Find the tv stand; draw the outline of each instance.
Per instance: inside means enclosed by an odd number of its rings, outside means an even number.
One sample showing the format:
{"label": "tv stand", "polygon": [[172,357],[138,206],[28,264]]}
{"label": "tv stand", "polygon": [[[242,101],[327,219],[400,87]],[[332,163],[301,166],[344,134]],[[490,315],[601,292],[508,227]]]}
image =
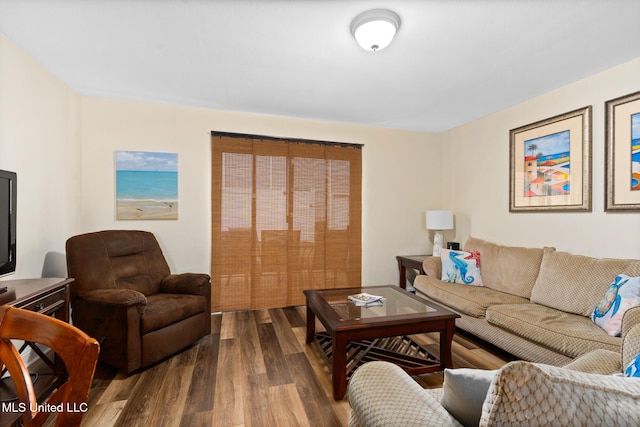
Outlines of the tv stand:
{"label": "tv stand", "polygon": [[[0,286],[7,286],[7,291],[0,293],[0,301],[5,304],[51,316],[68,323],[69,319],[69,307],[70,297],[69,285],[75,280],[71,278],[38,278],[36,279],[27,279],[0,281]],[[25,342],[20,350],[21,354],[27,346],[44,362],[44,372],[40,372],[34,384],[36,394],[39,399],[49,394],[66,379],[67,373],[63,363],[60,358],[54,356],[53,360],[49,357],[38,347],[34,343]],[[0,381],[0,402],[15,397],[12,381]],[[10,413],[0,412],[0,425],[9,425],[20,417],[20,413]]]}

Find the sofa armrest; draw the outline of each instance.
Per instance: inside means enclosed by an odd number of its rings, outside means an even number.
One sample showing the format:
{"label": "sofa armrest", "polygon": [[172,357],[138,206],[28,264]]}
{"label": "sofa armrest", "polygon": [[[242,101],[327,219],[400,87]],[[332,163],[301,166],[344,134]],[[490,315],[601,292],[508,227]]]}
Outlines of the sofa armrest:
{"label": "sofa armrest", "polygon": [[398,366],[387,362],[368,362],[358,368],[349,381],[348,390],[349,402],[352,409],[349,426],[354,427],[364,426],[372,427],[442,426],[462,426],[455,419],[414,380]]}
{"label": "sofa armrest", "polygon": [[637,325],[640,325],[640,306],[636,306],[628,309],[623,316],[621,327],[621,336],[624,338],[630,329]]}
{"label": "sofa armrest", "polygon": [[442,275],[442,264],[440,256],[428,256],[423,262],[423,269],[426,275],[434,278],[441,279]]}
{"label": "sofa armrest", "polygon": [[189,294],[206,296],[209,294],[210,284],[210,276],[206,274],[196,273],[184,273],[180,274],[172,274],[163,278],[160,284],[160,292],[164,293],[183,294]]}
{"label": "sofa armrest", "polygon": [[627,367],[633,358],[640,353],[640,305],[627,310],[623,316],[621,330],[621,336],[623,341],[621,351],[621,362],[623,371]]}
{"label": "sofa armrest", "polygon": [[147,304],[147,300],[143,293],[134,290],[126,289],[97,289],[84,293],[81,297],[85,302],[90,303],[129,306],[139,305],[144,306]]}
{"label": "sofa armrest", "polygon": [[606,375],[609,375],[622,372],[620,353],[609,350],[601,349],[596,349],[581,356],[564,366],[564,368],[582,372]]}
{"label": "sofa armrest", "polygon": [[623,341],[621,355],[622,370],[626,369],[626,368],[637,355],[640,354],[640,325],[636,325],[626,332],[623,338]]}
{"label": "sofa armrest", "polygon": [[633,426],[637,425],[638,409],[640,405],[640,381],[623,377],[585,373],[553,366],[519,361],[509,363],[499,370],[490,387],[484,403],[480,426],[503,425],[522,425],[537,426],[560,425],[602,425]]}

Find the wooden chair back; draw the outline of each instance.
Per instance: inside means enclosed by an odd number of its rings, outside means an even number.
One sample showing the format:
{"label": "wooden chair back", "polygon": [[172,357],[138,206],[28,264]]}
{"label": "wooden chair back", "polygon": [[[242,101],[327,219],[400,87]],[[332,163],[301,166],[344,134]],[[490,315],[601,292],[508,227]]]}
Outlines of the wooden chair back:
{"label": "wooden chair back", "polygon": [[[10,374],[16,389],[20,406],[27,409],[22,416],[23,426],[40,426],[51,416],[57,415],[55,426],[79,426],[84,412],[98,357],[99,345],[97,341],[72,325],[46,315],[9,306],[4,305],[0,307],[0,360]],[[31,376],[23,360],[15,346],[11,340],[21,340],[41,344],[51,349],[64,362],[68,375],[65,382],[58,387],[46,400],[38,405]],[[52,411],[52,404],[57,409],[62,407],[62,412]]]}

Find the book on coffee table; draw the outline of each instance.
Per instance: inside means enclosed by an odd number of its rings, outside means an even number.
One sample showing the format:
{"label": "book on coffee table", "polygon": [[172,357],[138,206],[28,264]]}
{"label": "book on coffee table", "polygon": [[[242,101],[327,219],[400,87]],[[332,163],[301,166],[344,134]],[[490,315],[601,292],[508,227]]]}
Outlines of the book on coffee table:
{"label": "book on coffee table", "polygon": [[360,294],[349,295],[348,298],[352,303],[358,306],[367,306],[382,305],[384,300],[383,296],[379,296],[366,293],[358,293]]}

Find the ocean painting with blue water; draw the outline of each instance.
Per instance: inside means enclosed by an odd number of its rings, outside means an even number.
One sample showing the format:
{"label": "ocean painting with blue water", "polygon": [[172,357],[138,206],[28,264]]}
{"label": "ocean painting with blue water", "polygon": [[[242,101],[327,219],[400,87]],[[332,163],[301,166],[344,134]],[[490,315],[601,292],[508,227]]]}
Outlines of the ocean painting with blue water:
{"label": "ocean painting with blue water", "polygon": [[116,219],[121,220],[152,219],[178,219],[178,153],[145,152],[137,151],[116,151]]}
{"label": "ocean painting with blue water", "polygon": [[631,180],[631,191],[640,191],[640,112],[631,115],[631,145],[632,165],[631,169],[632,173]]}

